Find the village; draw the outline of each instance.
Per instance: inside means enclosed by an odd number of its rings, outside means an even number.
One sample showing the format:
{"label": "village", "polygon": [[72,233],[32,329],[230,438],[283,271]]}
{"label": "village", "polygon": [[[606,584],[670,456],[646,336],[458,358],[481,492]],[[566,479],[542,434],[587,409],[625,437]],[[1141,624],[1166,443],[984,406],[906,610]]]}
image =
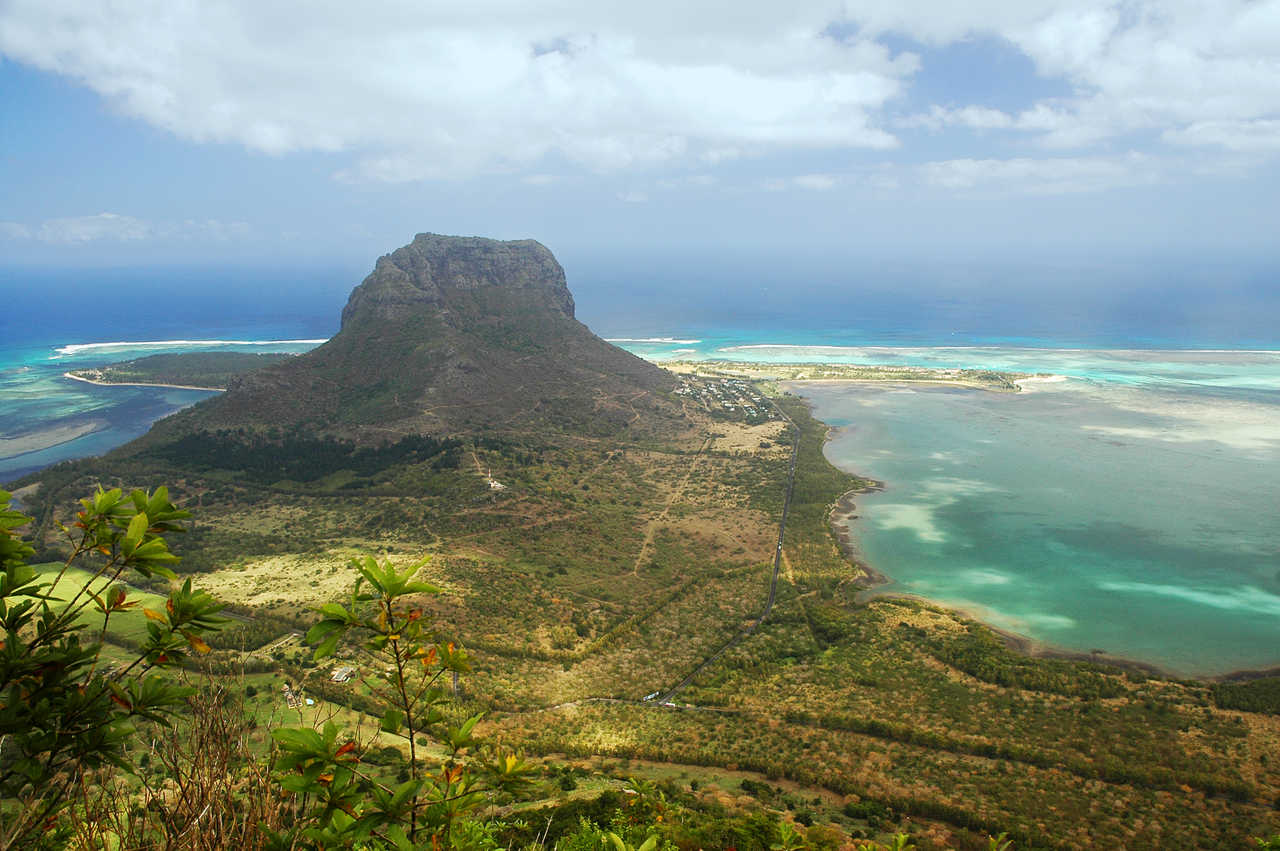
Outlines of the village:
{"label": "village", "polygon": [[754,425],[778,418],[772,407],[752,384],[745,380],[734,378],[684,378],[674,393],[700,402],[706,411],[715,415],[744,420],[749,424]]}

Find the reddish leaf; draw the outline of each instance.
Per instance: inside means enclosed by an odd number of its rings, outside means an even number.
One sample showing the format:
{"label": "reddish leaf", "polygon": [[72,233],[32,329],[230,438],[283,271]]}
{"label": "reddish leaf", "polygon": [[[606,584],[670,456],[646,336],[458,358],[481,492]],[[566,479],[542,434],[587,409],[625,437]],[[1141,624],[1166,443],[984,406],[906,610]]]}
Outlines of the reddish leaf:
{"label": "reddish leaf", "polygon": [[182,633],[191,647],[203,655],[211,652],[212,647],[198,636],[191,632],[184,630]]}

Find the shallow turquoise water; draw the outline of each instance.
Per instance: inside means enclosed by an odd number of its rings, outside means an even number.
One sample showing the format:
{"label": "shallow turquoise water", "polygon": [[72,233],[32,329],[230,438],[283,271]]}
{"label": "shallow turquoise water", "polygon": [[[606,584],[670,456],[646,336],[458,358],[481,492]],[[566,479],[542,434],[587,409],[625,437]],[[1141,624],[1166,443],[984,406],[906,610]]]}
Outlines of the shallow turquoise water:
{"label": "shallow turquoise water", "polygon": [[[1004,394],[940,387],[861,384],[795,385],[813,403],[816,416],[838,428],[826,451],[836,465],[886,482],[884,493],[863,495],[852,531],[866,560],[894,581],[881,592],[909,592],[970,610],[987,621],[1054,645],[1086,652],[1095,649],[1148,661],[1180,674],[1207,674],[1280,664],[1280,398],[1270,389],[1280,372],[1280,356],[1146,353],[1131,378],[1116,374],[1110,355],[1075,352],[1069,357],[1089,369],[1093,379],[1031,385],[1030,393]],[[1055,355],[1039,354],[1040,363],[1052,367]]]}
{"label": "shallow turquoise water", "polygon": [[[189,340],[77,345],[33,344],[0,348],[0,483],[63,460],[101,454],[146,432],[154,421],[215,394],[207,391],[159,387],[98,386],[65,378],[63,372],[164,352],[195,351],[304,351],[315,346],[315,341],[285,343],[278,341],[203,342]],[[31,451],[14,451],[29,447]]]}

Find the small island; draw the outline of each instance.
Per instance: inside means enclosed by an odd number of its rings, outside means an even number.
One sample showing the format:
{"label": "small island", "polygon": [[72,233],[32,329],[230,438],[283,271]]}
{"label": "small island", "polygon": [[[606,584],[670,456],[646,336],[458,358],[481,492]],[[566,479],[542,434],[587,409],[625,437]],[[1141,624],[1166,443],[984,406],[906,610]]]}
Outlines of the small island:
{"label": "small island", "polygon": [[100,385],[155,386],[224,391],[232,379],[252,371],[276,364],[294,355],[284,353],[199,352],[158,354],[99,367],[73,370],[63,373],[67,378]]}

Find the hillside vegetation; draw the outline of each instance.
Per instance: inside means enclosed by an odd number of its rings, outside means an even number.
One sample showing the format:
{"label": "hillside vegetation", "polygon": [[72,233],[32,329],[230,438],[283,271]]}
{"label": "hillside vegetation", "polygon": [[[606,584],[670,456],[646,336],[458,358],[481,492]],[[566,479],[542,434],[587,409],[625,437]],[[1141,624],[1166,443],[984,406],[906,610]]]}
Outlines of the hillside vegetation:
{"label": "hillside vegetation", "polygon": [[158,384],[217,389],[224,389],[235,380],[249,372],[283,362],[292,355],[280,353],[204,352],[190,352],[153,355],[96,368],[72,370],[71,374],[92,381],[109,384]]}

